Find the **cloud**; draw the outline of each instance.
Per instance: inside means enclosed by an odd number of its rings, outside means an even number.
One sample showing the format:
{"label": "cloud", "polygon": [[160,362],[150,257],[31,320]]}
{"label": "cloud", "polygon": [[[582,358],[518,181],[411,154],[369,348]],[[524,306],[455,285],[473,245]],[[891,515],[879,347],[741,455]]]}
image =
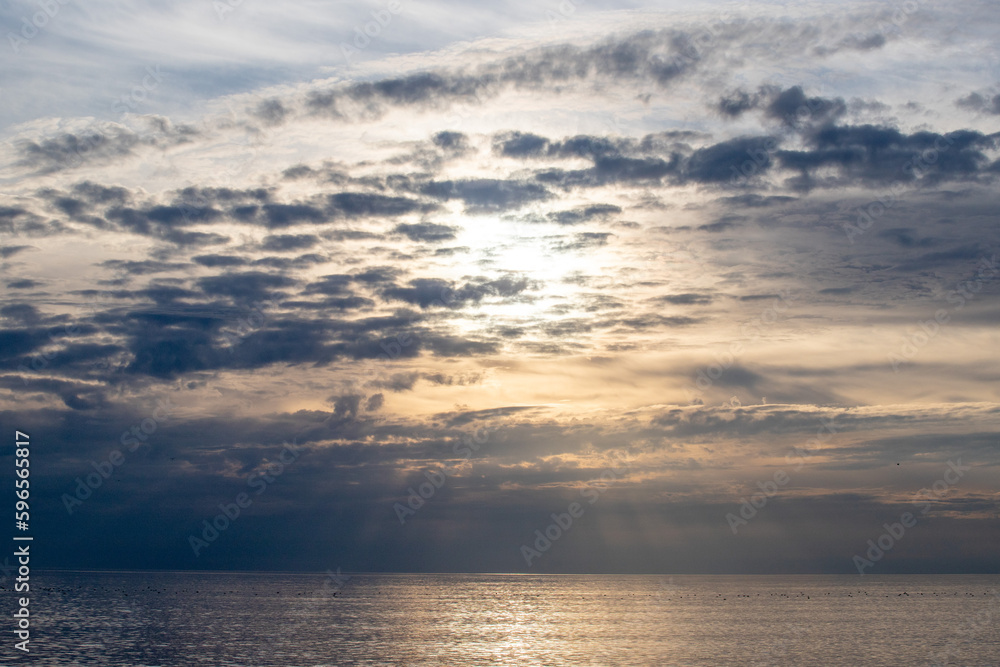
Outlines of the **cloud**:
{"label": "cloud", "polygon": [[548,152],[549,142],[547,138],[535,134],[512,131],[494,137],[494,151],[500,155],[508,157],[516,157],[520,158],[532,156],[541,156]]}
{"label": "cloud", "polygon": [[597,204],[571,210],[557,211],[553,212],[548,215],[548,219],[561,225],[573,225],[598,220],[603,221],[614,215],[621,213],[623,209],[618,206],[606,204]]}
{"label": "cloud", "polygon": [[[166,8],[161,41],[147,27],[109,45],[89,79],[66,54],[97,39],[74,20],[46,35],[49,58],[23,58],[4,91],[31,77],[33,90],[11,114],[39,104],[36,118],[7,130],[11,143],[1,150],[0,228],[8,290],[0,302],[0,408],[8,421],[47,435],[38,468],[43,488],[71,490],[162,397],[178,404],[170,418],[78,514],[38,521],[50,531],[54,567],[241,567],[247,552],[231,531],[194,565],[172,543],[295,439],[304,457],[241,523],[254,536],[259,564],[324,569],[309,554],[334,555],[348,568],[518,569],[517,549],[538,521],[602,475],[608,450],[628,451],[631,471],[602,494],[601,513],[621,530],[610,545],[599,520],[578,539],[604,548],[551,552],[554,571],[648,571],[672,566],[723,571],[832,569],[851,543],[872,537],[863,516],[892,515],[904,490],[933,483],[947,459],[962,456],[982,475],[996,465],[996,282],[972,277],[997,245],[995,86],[977,67],[997,49],[978,33],[997,21],[993,7],[923,7],[898,31],[873,30],[892,8],[748,9],[737,15],[693,10],[683,16],[581,8],[563,32],[510,19],[506,8],[469,8],[444,30],[421,13],[399,19],[347,69],[319,56],[318,41],[349,32],[367,10],[313,8],[306,33],[295,9],[259,7],[261,20],[226,19],[246,39],[216,40],[211,54],[188,40],[199,32]],[[975,482],[941,504],[933,537],[969,556],[933,552],[935,564],[994,563],[978,524],[990,492]],[[161,117],[154,95],[117,123],[101,124],[102,76],[126,92],[135,82],[118,76],[142,43],[142,59],[169,52],[172,69],[157,94],[177,111]],[[823,433],[819,449],[734,548],[724,517],[795,448]],[[455,463],[458,471],[412,523],[400,527],[391,507],[428,470]],[[87,87],[88,104],[52,100],[71,85]],[[467,463],[453,448],[490,433]],[[802,535],[826,560],[775,535]],[[951,318],[932,333],[928,322],[944,307]],[[914,349],[896,374],[889,355]],[[952,93],[940,96],[940,72],[948,73]]]}
{"label": "cloud", "polygon": [[334,404],[333,416],[336,418],[356,418],[359,412],[361,402],[365,397],[355,394],[350,395],[332,396],[327,400]]}
{"label": "cloud", "polygon": [[736,90],[729,94],[720,98],[716,106],[717,111],[724,117],[735,118],[750,110],[758,108],[761,102],[761,93],[752,93],[742,90]]}
{"label": "cloud", "polygon": [[95,125],[80,132],[66,132],[50,138],[20,139],[15,145],[20,158],[20,165],[44,174],[77,168],[89,163],[109,163],[133,156],[139,147],[166,148],[189,142],[199,134],[193,127],[186,125],[175,126],[165,119],[149,118],[149,124],[153,132],[137,132],[118,124]]}
{"label": "cloud", "polygon": [[804,126],[822,126],[829,125],[843,116],[847,110],[846,105],[842,99],[827,99],[820,97],[808,97],[801,86],[793,86],[785,90],[775,93],[765,109],[765,115],[790,127],[800,128]]}
{"label": "cloud", "polygon": [[276,293],[278,289],[289,287],[298,284],[295,280],[284,276],[257,272],[242,272],[216,275],[198,279],[197,284],[207,295],[229,297],[237,301],[263,300]]}
{"label": "cloud", "polygon": [[369,396],[364,407],[366,412],[374,412],[380,410],[384,405],[384,396],[380,393]]}
{"label": "cloud", "polygon": [[974,111],[994,115],[1000,115],[1000,94],[996,94],[973,92],[955,101],[956,106]]}
{"label": "cloud", "polygon": [[7,246],[0,249],[0,257],[5,258],[11,257],[28,250],[38,250],[34,246],[26,245],[16,245],[12,246]]}
{"label": "cloud", "polygon": [[755,136],[738,138],[718,143],[695,151],[685,163],[684,174],[685,179],[703,183],[728,183],[741,180],[748,175],[744,173],[744,165],[750,163],[749,176],[762,175],[772,168],[773,164],[770,154],[779,143],[778,139],[768,136]]}
{"label": "cloud", "polygon": [[44,285],[42,282],[28,279],[21,279],[19,280],[15,280],[7,283],[7,287],[11,289],[30,289]]}
{"label": "cloud", "polygon": [[574,234],[571,241],[561,241],[554,246],[557,251],[576,251],[591,247],[607,245],[608,239],[614,236],[613,234],[601,232],[583,232]]}
{"label": "cloud", "polygon": [[683,293],[679,294],[664,295],[656,298],[657,301],[678,305],[707,305],[713,302],[713,297],[710,295],[691,293]]}
{"label": "cloud", "polygon": [[458,231],[455,227],[433,223],[404,224],[396,225],[394,232],[404,235],[413,241],[420,241],[433,243],[446,241],[456,238],[455,232]]}
{"label": "cloud", "polygon": [[316,235],[302,234],[298,235],[273,235],[265,237],[262,244],[262,248],[266,250],[283,252],[300,250],[312,248],[321,241]]}
{"label": "cloud", "polygon": [[458,307],[472,303],[478,303],[488,296],[507,298],[516,296],[527,290],[538,287],[532,280],[519,276],[506,276],[493,280],[478,279],[468,282],[463,285],[447,280],[431,278],[419,278],[409,281],[406,286],[394,286],[383,288],[382,293],[385,297],[417,305],[423,308],[436,307]]}
{"label": "cloud", "polygon": [[455,181],[433,181],[420,188],[423,194],[442,200],[459,199],[465,204],[466,211],[473,213],[497,212],[519,208],[529,203],[548,199],[550,194],[543,186],[534,183],[517,181],[508,181],[493,179],[464,179]]}

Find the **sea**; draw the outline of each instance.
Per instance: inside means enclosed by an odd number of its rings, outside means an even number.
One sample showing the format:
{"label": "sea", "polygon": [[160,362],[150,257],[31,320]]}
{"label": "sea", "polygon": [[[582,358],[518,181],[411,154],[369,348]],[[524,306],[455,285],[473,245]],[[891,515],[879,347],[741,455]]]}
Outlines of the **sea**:
{"label": "sea", "polygon": [[[821,666],[1000,665],[1000,576],[958,575],[775,576],[438,574],[81,572],[32,572],[30,655],[13,650],[11,615],[3,632],[2,665],[109,665],[121,667],[404,665],[475,666],[486,665]],[[5,597],[13,609],[13,593],[7,588]]]}

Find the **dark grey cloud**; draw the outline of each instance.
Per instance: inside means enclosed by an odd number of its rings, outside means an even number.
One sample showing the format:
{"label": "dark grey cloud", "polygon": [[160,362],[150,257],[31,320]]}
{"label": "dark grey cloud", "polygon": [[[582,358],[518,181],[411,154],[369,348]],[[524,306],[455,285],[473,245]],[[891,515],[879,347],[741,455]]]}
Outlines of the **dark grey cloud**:
{"label": "dark grey cloud", "polygon": [[442,373],[429,373],[422,376],[428,382],[434,385],[451,386],[466,386],[479,383],[483,378],[482,374],[451,375]]}
{"label": "dark grey cloud", "polygon": [[729,216],[715,221],[701,225],[696,229],[713,233],[725,232],[743,226],[746,218],[742,216]]}
{"label": "dark grey cloud", "polygon": [[261,247],[266,250],[283,252],[301,250],[311,248],[319,243],[320,239],[316,235],[302,234],[297,235],[273,235],[265,237]]}
{"label": "dark grey cloud", "polygon": [[[86,412],[98,409],[105,408],[108,404],[108,394],[103,387],[78,382],[30,376],[17,380],[11,376],[0,376],[0,386],[21,392],[46,394],[58,397],[67,408],[76,411]],[[63,369],[68,365],[60,359],[51,367]]]}
{"label": "dark grey cloud", "polygon": [[239,273],[230,273],[204,277],[197,280],[198,286],[208,295],[229,297],[237,301],[243,301],[264,300],[276,294],[278,290],[296,285],[297,281],[286,276],[257,272],[243,272]]}
{"label": "dark grey cloud", "polygon": [[707,305],[713,302],[713,297],[710,295],[694,293],[682,293],[678,294],[666,295],[654,298],[655,302],[656,301],[677,305]]}
{"label": "dark grey cloud", "polygon": [[239,266],[246,265],[250,260],[235,256],[215,254],[209,255],[201,255],[193,257],[192,260],[196,263],[210,268]]}
{"label": "dark grey cloud", "polygon": [[253,115],[261,119],[269,126],[280,125],[285,119],[288,112],[280,100],[273,98],[260,102],[253,111]]}
{"label": "dark grey cloud", "polygon": [[460,154],[465,153],[469,148],[468,136],[463,133],[454,131],[441,131],[432,136],[432,143],[437,147],[453,153]]}
{"label": "dark grey cloud", "polygon": [[830,55],[842,50],[869,51],[882,48],[888,41],[887,33],[883,30],[879,29],[861,34],[853,34],[847,36],[831,47],[821,46],[816,47],[815,52],[822,56]]}
{"label": "dark grey cloud", "polygon": [[1000,115],[1000,94],[993,94],[987,93],[973,92],[968,95],[959,99],[955,102],[957,106],[975,111],[993,115]]}
{"label": "dark grey cloud", "polygon": [[189,142],[200,133],[192,127],[185,125],[175,126],[162,118],[150,117],[148,121],[153,132],[138,133],[118,124],[107,124],[79,132],[68,132],[48,138],[22,139],[15,143],[20,159],[19,165],[42,173],[51,173],[68,169],[74,169],[91,162],[104,163],[117,161],[135,155],[135,149],[143,146],[164,148]]}
{"label": "dark grey cloud", "polygon": [[615,234],[600,232],[585,232],[572,235],[572,240],[562,241],[558,242],[554,247],[557,251],[572,251],[581,250],[586,248],[606,245],[608,241]]}
{"label": "dark grey cloud", "polygon": [[36,323],[41,319],[38,309],[32,305],[27,303],[16,303],[0,307],[0,316],[28,325],[32,325]]}
{"label": "dark grey cloud", "polygon": [[965,244],[957,244],[946,250],[939,250],[919,255],[902,261],[893,268],[898,271],[913,271],[917,272],[930,270],[940,267],[954,266],[956,264],[972,267],[985,256],[985,249],[978,243],[969,243]]}
{"label": "dark grey cloud", "polygon": [[333,416],[336,418],[353,418],[357,417],[361,406],[361,401],[366,397],[356,394],[348,394],[350,395],[332,396],[327,401],[334,404]]}
{"label": "dark grey cloud", "polygon": [[827,125],[844,116],[848,110],[848,104],[841,98],[828,99],[816,96],[809,97],[801,86],[794,86],[784,89],[771,85],[764,85],[753,91],[738,89],[728,93],[719,98],[713,107],[725,118],[737,118],[752,110],[762,110],[764,118],[780,122],[784,127],[798,129]]}
{"label": "dark grey cloud", "polygon": [[464,203],[467,211],[477,213],[502,211],[519,208],[529,203],[548,199],[550,194],[543,186],[525,181],[489,179],[466,179],[451,181],[432,181],[420,188],[423,194],[442,200],[460,199]]}
{"label": "dark grey cloud", "polygon": [[622,208],[618,206],[606,204],[597,204],[570,210],[558,211],[548,213],[548,219],[562,225],[574,225],[592,221],[593,220],[605,220],[612,216],[622,212]]}
{"label": "dark grey cloud", "polygon": [[318,281],[311,282],[305,289],[305,293],[320,293],[328,295],[342,295],[348,293],[349,288],[355,277],[345,274],[333,274],[321,277]]}
{"label": "dark grey cloud", "polygon": [[433,243],[447,241],[456,238],[456,233],[459,229],[451,226],[432,223],[423,223],[407,224],[403,223],[396,226],[393,231],[398,234],[402,234],[411,240]]}
{"label": "dark grey cloud", "polygon": [[177,271],[187,268],[191,265],[183,263],[158,261],[159,260],[126,261],[128,260],[108,260],[100,264],[116,271],[133,275],[142,275]]}
{"label": "dark grey cloud", "polygon": [[185,206],[195,209],[206,206],[224,207],[247,203],[264,203],[270,200],[272,192],[265,188],[196,187],[190,186],[179,190],[174,193],[174,204],[178,206]]}
{"label": "dark grey cloud", "polygon": [[424,212],[432,211],[434,207],[408,198],[369,193],[345,192],[329,195],[328,200],[329,209],[335,215],[352,218],[377,216],[390,217],[400,216],[419,211]]}
{"label": "dark grey cloud", "polygon": [[354,279],[363,283],[372,285],[393,283],[396,279],[404,273],[400,268],[391,266],[373,266],[352,275]]}
{"label": "dark grey cloud", "polygon": [[716,106],[717,111],[724,117],[733,118],[738,117],[747,111],[758,108],[761,104],[762,98],[761,92],[752,93],[744,90],[736,90],[720,98]]}
{"label": "dark grey cloud", "polygon": [[611,326],[630,331],[638,331],[650,329],[669,328],[687,326],[696,323],[700,319],[683,316],[665,316],[657,314],[645,314],[640,316],[624,317],[613,317],[597,322],[598,326]]}
{"label": "dark grey cloud", "polygon": [[[870,185],[921,180],[929,183],[959,180],[976,180],[989,174],[990,160],[984,151],[996,149],[998,137],[969,130],[961,130],[944,134],[922,131],[907,135],[894,128],[869,125],[853,126],[828,125],[807,134],[808,150],[780,150],[775,152],[776,159],[783,168],[801,172],[796,185],[807,188],[825,185],[835,187],[850,184]],[[838,175],[822,181],[812,175],[821,168],[835,168]]]}
{"label": "dark grey cloud", "polygon": [[11,289],[30,289],[45,285],[42,282],[29,279],[19,279],[7,283],[7,287]]}
{"label": "dark grey cloud", "polygon": [[721,204],[735,208],[762,208],[787,204],[796,201],[796,197],[777,195],[772,195],[766,196],[754,193],[748,193],[746,194],[724,197],[717,200]]}
{"label": "dark grey cloud", "polygon": [[409,343],[398,351],[397,358],[416,358],[424,351],[443,356],[465,356],[493,352],[497,346],[487,341],[460,339],[431,332],[420,326],[420,317],[412,314],[356,319],[323,318],[318,320],[304,319],[306,308],[297,316],[268,312],[263,325],[240,337],[238,345],[226,340],[225,327],[234,328],[240,315],[218,315],[170,313],[136,313],[119,326],[127,337],[130,362],[125,370],[127,374],[166,379],[197,372],[226,369],[254,369],[279,364],[301,364],[324,365],[338,359],[375,359],[385,355],[386,345],[394,345],[404,333]]}
{"label": "dark grey cloud", "polygon": [[287,271],[295,269],[307,268],[314,265],[327,263],[331,259],[327,256],[316,253],[309,253],[293,257],[265,257],[254,260],[249,264],[256,267],[267,267]]}
{"label": "dark grey cloud", "polygon": [[383,288],[381,293],[387,298],[407,302],[424,308],[437,307],[457,307],[473,303],[478,303],[488,296],[494,296],[502,298],[510,298],[537,287],[532,280],[520,276],[505,276],[501,278],[490,280],[482,278],[467,282],[463,285],[448,280],[421,278],[410,280],[406,286],[394,286]]}
{"label": "dark grey cloud", "polygon": [[380,410],[384,405],[384,395],[380,393],[376,393],[368,397],[368,398],[365,404],[365,412],[374,412]]}
{"label": "dark grey cloud", "polygon": [[547,153],[550,144],[548,139],[538,135],[516,131],[512,131],[495,136],[493,149],[497,154],[508,157],[517,157],[540,156]]}
{"label": "dark grey cloud", "polygon": [[403,373],[393,373],[387,378],[376,380],[371,383],[374,387],[398,393],[412,390],[422,375],[418,372],[407,372]]}
{"label": "dark grey cloud", "polygon": [[770,154],[780,142],[778,138],[767,136],[754,136],[737,138],[696,150],[685,163],[683,173],[684,179],[704,183],[733,183],[767,173],[774,166]]}
{"label": "dark grey cloud", "polygon": [[22,207],[0,206],[0,231],[11,232],[15,229],[15,224],[19,219],[24,218],[30,220],[37,218],[32,212],[27,209]]}
{"label": "dark grey cloud", "polygon": [[[305,204],[274,204],[264,204],[260,209],[263,214],[267,226],[271,228],[282,228],[307,223],[317,224],[327,221],[330,217],[328,213],[320,208]],[[242,218],[248,214],[251,216],[257,213],[257,207],[253,206],[243,210],[236,209],[237,217]]]}
{"label": "dark grey cloud", "polygon": [[555,185],[565,188],[580,187],[592,187],[616,183],[637,183],[658,184],[664,177],[677,174],[680,163],[679,156],[667,162],[658,158],[650,158],[608,157],[596,158],[593,168],[581,170],[573,170],[551,169],[542,171],[536,174],[536,179],[544,183]]}
{"label": "dark grey cloud", "polygon": [[[770,118],[776,120],[789,127],[800,128],[804,126],[827,125],[842,117],[847,111],[847,104],[841,98],[831,99],[816,97],[808,97],[801,86],[794,86],[775,94],[765,108],[765,115]],[[776,91],[770,90],[766,92],[774,93]]]}
{"label": "dark grey cloud", "polygon": [[919,237],[919,232],[912,228],[901,227],[881,230],[876,233],[879,238],[887,239],[902,247],[930,247],[938,244],[940,241],[931,237]]}
{"label": "dark grey cloud", "polygon": [[555,85],[577,83],[596,78],[614,82],[643,80],[663,88],[710,60],[719,44],[742,38],[746,26],[740,21],[717,23],[713,43],[706,45],[700,34],[679,30],[647,30],[621,37],[608,39],[591,46],[564,44],[538,48],[525,53],[470,68],[421,72],[369,82],[354,83],[309,91],[302,101],[303,110],[309,114],[319,114],[341,119],[350,118],[352,108],[361,106],[367,115],[377,117],[389,107],[440,107],[460,101],[478,103],[511,88],[535,90]]}
{"label": "dark grey cloud", "polygon": [[28,250],[37,249],[33,246],[27,245],[13,245],[11,246],[5,246],[0,249],[0,258],[8,258]]}

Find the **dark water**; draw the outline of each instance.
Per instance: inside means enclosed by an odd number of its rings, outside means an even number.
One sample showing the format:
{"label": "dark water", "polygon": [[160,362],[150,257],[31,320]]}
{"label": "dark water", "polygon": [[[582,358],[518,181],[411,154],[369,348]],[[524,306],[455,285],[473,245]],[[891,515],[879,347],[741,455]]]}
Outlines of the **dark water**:
{"label": "dark water", "polygon": [[[323,575],[131,573],[41,573],[33,586],[31,655],[17,658],[6,628],[1,664],[153,666],[486,665],[815,665],[1000,665],[1000,576],[670,576],[354,575],[345,583]],[[8,589],[8,609],[15,605]]]}

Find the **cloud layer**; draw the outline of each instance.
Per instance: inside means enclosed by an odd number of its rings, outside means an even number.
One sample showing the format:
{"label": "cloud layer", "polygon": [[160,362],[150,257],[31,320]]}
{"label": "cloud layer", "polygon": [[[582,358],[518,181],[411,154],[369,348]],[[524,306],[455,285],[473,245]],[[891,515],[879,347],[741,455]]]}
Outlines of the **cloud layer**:
{"label": "cloud layer", "polygon": [[[594,511],[535,568],[553,571],[852,572],[851,556],[959,459],[970,473],[934,503],[919,535],[884,562],[884,571],[991,570],[997,505],[997,320],[1000,232],[995,222],[1000,155],[996,84],[975,64],[997,48],[979,26],[996,25],[995,8],[906,6],[897,11],[821,5],[795,14],[767,5],[725,13],[655,13],[612,6],[545,13],[514,3],[487,38],[492,9],[469,9],[450,35],[439,26],[421,39],[417,12],[394,14],[382,38],[331,71],[297,47],[275,58],[288,39],[256,22],[270,10],[238,7],[214,28],[260,37],[261,55],[217,85],[221,54],[244,52],[229,36],[203,37],[216,51],[146,72],[114,113],[98,113],[71,88],[51,114],[27,105],[11,112],[0,154],[3,297],[0,307],[0,406],[5,422],[46,442],[33,466],[52,544],[76,544],[54,555],[53,566],[284,569],[519,571],[527,568],[518,547],[583,490],[599,489]],[[48,31],[22,45],[25,68],[6,85],[23,86],[74,53],[64,31],[87,20],[65,4]],[[194,554],[187,538],[262,474],[272,476],[258,502],[204,553]],[[791,480],[736,536],[726,518],[780,469]],[[445,468],[447,480],[401,525],[397,504]],[[165,35],[191,24],[183,3],[164,16]],[[319,39],[295,7],[288,15],[305,45]],[[274,475],[284,442],[302,454]],[[625,453],[628,471],[607,476],[612,452]],[[125,461],[103,478],[100,466],[118,449]],[[169,90],[187,105],[160,104]]]}

